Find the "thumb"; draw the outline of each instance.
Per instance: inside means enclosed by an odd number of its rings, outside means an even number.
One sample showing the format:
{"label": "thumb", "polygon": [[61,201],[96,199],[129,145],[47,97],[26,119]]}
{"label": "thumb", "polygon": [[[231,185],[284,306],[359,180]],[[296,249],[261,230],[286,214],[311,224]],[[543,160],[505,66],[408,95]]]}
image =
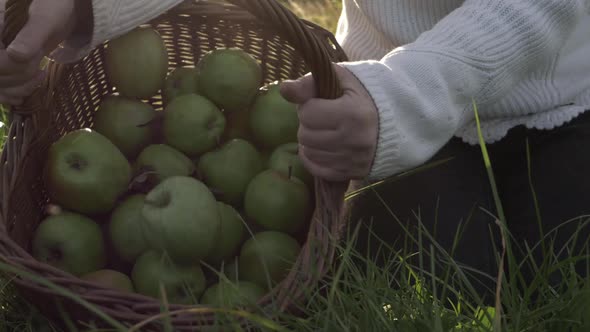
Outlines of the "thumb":
{"label": "thumb", "polygon": [[34,60],[42,52],[53,31],[53,27],[48,19],[42,20],[36,20],[31,16],[27,22],[6,50],[8,56],[15,62],[26,62]]}
{"label": "thumb", "polygon": [[317,96],[317,91],[315,81],[312,76],[309,74],[296,80],[289,80],[283,81],[280,87],[280,92],[283,97],[288,101],[295,104],[303,104]]}

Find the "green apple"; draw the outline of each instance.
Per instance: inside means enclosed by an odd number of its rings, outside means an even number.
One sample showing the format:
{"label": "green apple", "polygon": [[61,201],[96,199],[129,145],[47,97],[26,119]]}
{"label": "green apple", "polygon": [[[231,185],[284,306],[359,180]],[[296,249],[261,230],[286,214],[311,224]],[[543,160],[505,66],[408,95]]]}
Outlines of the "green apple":
{"label": "green apple", "polygon": [[221,108],[226,112],[244,111],[253,101],[262,82],[262,71],[258,62],[250,55],[243,50],[238,48],[219,48],[205,54],[196,66],[199,71],[199,85],[201,93]]}
{"label": "green apple", "polygon": [[142,213],[145,197],[145,195],[137,194],[128,197],[114,209],[109,221],[108,232],[114,251],[124,262],[131,263],[135,261],[142,253],[148,250],[148,246],[147,242],[143,236],[142,229],[142,225],[145,221]]}
{"label": "green apple", "polygon": [[193,161],[181,152],[165,144],[153,144],[148,146],[140,153],[135,162],[134,167],[137,173],[144,171],[153,173],[150,178],[153,179],[153,183],[157,184],[166,179],[173,176],[191,176],[195,171],[195,165]]}
{"label": "green apple", "polygon": [[313,211],[313,207],[309,188],[300,180],[294,177],[273,169],[268,169],[258,174],[249,184],[244,199],[244,206],[246,217],[255,223],[269,230],[274,230],[292,234],[299,232],[302,228],[309,220]]}
{"label": "green apple", "polygon": [[190,93],[199,93],[198,84],[198,71],[193,67],[178,67],[170,72],[167,77],[162,92],[164,103],[166,104],[178,96]]}
{"label": "green apple", "polygon": [[244,194],[250,181],[259,173],[264,169],[260,154],[252,144],[242,139],[233,139],[215,150],[204,154],[200,159],[197,166],[199,175],[203,180],[218,196],[223,201],[235,205],[240,205],[243,200]]}
{"label": "green apple", "polygon": [[106,213],[112,209],[121,195],[126,192],[131,178],[131,167],[128,161],[121,151],[109,140],[104,136],[95,131],[88,129],[81,129],[66,134],[50,146],[43,174],[44,181],[51,201],[65,209],[87,214]]}
{"label": "green apple", "polygon": [[240,281],[235,283],[222,281],[214,284],[205,290],[201,299],[200,303],[206,305],[226,308],[250,306],[255,306],[258,300],[262,298],[266,293],[265,289],[254,283],[246,281]]}
{"label": "green apple", "polygon": [[107,80],[124,96],[141,99],[146,99],[155,95],[163,87],[168,70],[169,61],[166,47],[163,40],[157,31],[149,27],[139,27],[108,42],[105,53],[105,69]]}
{"label": "green apple", "polygon": [[109,269],[105,269],[91,272],[80,277],[81,279],[95,283],[105,287],[125,292],[134,292],[134,288],[131,279],[126,275],[118,271],[113,270]]}
{"label": "green apple", "polygon": [[170,177],[159,184],[147,194],[142,212],[145,219],[143,233],[151,248],[166,251],[175,262],[182,263],[191,263],[198,262],[206,257],[214,247],[219,236],[221,220],[217,202],[213,194],[202,182],[190,177]]}
{"label": "green apple", "polygon": [[291,172],[291,175],[303,181],[311,191],[314,187],[314,178],[307,170],[298,155],[298,143],[286,143],[276,148],[270,156],[267,164],[268,168],[277,170],[287,175]]}
{"label": "green apple", "polygon": [[264,231],[256,234],[245,242],[242,247],[239,258],[239,280],[252,282],[266,289],[277,284],[287,276],[298,256],[301,249],[300,245],[294,238],[287,234],[281,232],[271,231]]}
{"label": "green apple", "polygon": [[252,107],[250,119],[250,126],[252,134],[256,140],[257,144],[267,148],[272,149],[284,144],[293,142],[297,142],[297,137],[299,126],[299,120],[297,112],[296,105],[285,100],[280,93],[280,89],[279,82],[273,82],[261,88],[253,106]]}
{"label": "green apple", "polygon": [[106,258],[104,240],[100,226],[94,221],[86,216],[71,212],[66,211],[56,215],[48,217],[43,220],[35,231],[32,243],[32,252],[34,257],[39,261],[48,264],[77,276],[83,275],[90,272],[102,269],[106,264]]}
{"label": "green apple", "polygon": [[177,264],[164,253],[158,251],[150,250],[141,255],[137,260],[132,269],[131,276],[136,292],[153,298],[162,299],[161,287],[162,288],[169,302],[173,304],[196,304],[206,287],[206,280],[202,269],[199,264],[185,265],[181,265]]}
{"label": "green apple", "polygon": [[163,129],[163,135],[166,143],[187,155],[192,157],[200,155],[214,148],[220,141],[225,128],[226,122],[223,113],[212,103],[202,96],[195,94],[185,94],[174,99],[167,105],[164,112]]}
{"label": "green apple", "polygon": [[231,206],[221,202],[218,202],[218,206],[221,224],[220,227],[219,237],[210,253],[206,259],[206,261],[213,264],[217,264],[230,259],[238,254],[241,245],[246,236],[247,232],[244,221],[238,212]]}
{"label": "green apple", "polygon": [[103,99],[94,118],[94,130],[102,134],[110,140],[129,158],[135,158],[142,149],[149,144],[154,135],[154,131],[149,123],[154,120],[157,114],[153,107],[141,101],[120,96],[111,95]]}

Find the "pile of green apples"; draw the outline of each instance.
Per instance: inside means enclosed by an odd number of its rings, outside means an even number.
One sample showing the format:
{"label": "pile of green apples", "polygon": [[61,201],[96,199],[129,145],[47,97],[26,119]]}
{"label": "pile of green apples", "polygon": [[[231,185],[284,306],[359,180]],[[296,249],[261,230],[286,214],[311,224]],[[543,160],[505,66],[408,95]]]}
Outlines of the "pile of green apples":
{"label": "pile of green apples", "polygon": [[[255,303],[288,274],[299,254],[313,210],[314,181],[297,156],[297,133],[299,125],[295,106],[283,99],[279,92],[279,82],[264,83],[261,65],[241,48],[217,48],[204,54],[195,66],[172,66],[164,39],[153,28],[142,26],[108,42],[104,55],[105,77],[114,88],[113,93],[100,100],[92,125],[67,133],[53,143],[48,152],[42,175],[50,208],[33,235],[31,250],[35,258],[80,278],[124,292],[134,292],[173,303],[233,306]],[[156,109],[154,100],[161,102],[162,108]]]}

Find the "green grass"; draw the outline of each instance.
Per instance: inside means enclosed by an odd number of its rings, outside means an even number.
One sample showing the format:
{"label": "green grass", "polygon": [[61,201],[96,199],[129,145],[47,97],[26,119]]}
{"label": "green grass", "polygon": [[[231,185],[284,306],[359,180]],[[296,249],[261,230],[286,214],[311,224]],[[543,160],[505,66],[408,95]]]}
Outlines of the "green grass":
{"label": "green grass", "polygon": [[9,125],[8,120],[8,116],[7,109],[2,105],[0,105],[0,151],[3,146],[6,139],[8,132]]}
{"label": "green grass", "polygon": [[[381,243],[380,254],[388,264],[384,267],[377,265],[373,260],[355,250],[358,233],[353,223],[345,241],[337,243],[337,263],[318,287],[307,294],[309,301],[299,308],[302,314],[295,316],[279,312],[248,314],[240,311],[220,313],[220,319],[245,318],[259,326],[265,331],[360,331],[412,331],[456,332],[469,331],[568,331],[575,332],[590,331],[590,284],[576,275],[571,267],[576,260],[588,260],[587,255],[568,251],[568,248],[553,248],[550,230],[545,230],[547,237],[539,246],[543,249],[545,260],[540,266],[535,266],[532,259],[522,262],[516,261],[516,251],[530,252],[532,248],[519,246],[506,231],[500,196],[495,188],[492,166],[488,160],[485,144],[481,143],[482,157],[489,171],[489,177],[497,205],[496,215],[506,243],[500,259],[509,272],[509,276],[498,273],[501,282],[496,290],[496,302],[486,306],[466,276],[473,272],[462,268],[437,246],[423,247],[418,252],[396,251],[387,243]],[[8,278],[0,278],[0,332],[25,331],[61,331],[52,327],[36,309],[18,297]],[[340,8],[337,1],[286,1],[298,15],[334,30]],[[533,283],[523,284],[518,271],[518,265],[529,264],[536,272]],[[417,266],[408,264],[409,256],[418,256],[421,263]],[[438,252],[437,261],[424,258],[425,253]],[[5,140],[7,126],[0,126],[1,141]],[[570,254],[566,257],[557,259],[557,253],[563,249]],[[9,266],[0,265],[0,273],[13,272]],[[557,275],[563,280],[555,285],[548,282]],[[74,295],[64,292],[83,305],[89,305]],[[158,320],[165,323],[168,312],[164,311]],[[117,331],[117,322],[111,322],[111,331]],[[430,235],[424,232],[416,241]],[[164,325],[166,331],[173,331],[172,327]],[[48,284],[57,291],[63,291],[56,286]],[[4,112],[0,121],[7,121]],[[100,331],[90,328],[85,331]],[[274,321],[268,317],[278,317]]]}
{"label": "green grass", "polygon": [[[442,259],[426,263],[424,268],[408,265],[405,261],[409,255],[420,255],[424,252],[396,252],[383,243],[382,255],[387,256],[388,266],[380,267],[354,249],[354,234],[338,246],[338,263],[327,279],[322,282],[319,288],[307,294],[311,300],[301,309],[303,314],[296,316],[278,313],[279,320],[273,322],[261,314],[248,316],[243,312],[229,312],[219,317],[229,321],[236,317],[245,317],[263,327],[265,331],[476,331],[585,331],[590,326],[587,304],[590,299],[590,287],[569,273],[567,261],[557,261],[549,254],[549,265],[558,267],[561,263],[565,279],[561,285],[550,287],[545,281],[549,276],[540,271],[536,285],[532,284],[526,293],[511,292],[515,279],[505,280],[499,304],[502,309],[501,315],[492,307],[487,307],[481,304],[477,294],[473,292],[462,270],[441,251]],[[0,331],[41,331],[41,327],[48,324],[34,309],[15,296],[12,290],[5,288],[0,305],[3,310],[0,319],[5,325],[0,327]],[[451,301],[447,296],[437,292],[441,291],[460,299]],[[438,272],[434,279],[430,278],[435,264]],[[498,319],[498,326],[494,328],[494,319]],[[0,270],[7,271],[7,266],[0,266]],[[59,331],[47,327],[46,331]],[[424,248],[424,250],[438,250],[435,248]],[[107,331],[121,331],[113,328]],[[537,298],[534,302],[532,294]]]}

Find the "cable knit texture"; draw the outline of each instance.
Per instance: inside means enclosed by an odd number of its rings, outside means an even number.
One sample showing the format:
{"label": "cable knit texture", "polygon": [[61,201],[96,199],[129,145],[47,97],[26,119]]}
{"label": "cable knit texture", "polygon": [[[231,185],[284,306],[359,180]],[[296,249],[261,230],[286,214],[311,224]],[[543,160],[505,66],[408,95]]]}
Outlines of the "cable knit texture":
{"label": "cable knit texture", "polygon": [[532,128],[550,129],[563,124],[590,108],[590,37],[590,19],[587,12],[588,1],[572,0],[466,0],[374,0],[370,1],[344,0],[344,9],[336,36],[353,62],[343,64],[363,82],[377,104],[380,116],[379,140],[375,160],[369,179],[380,179],[418,166],[426,162],[453,136],[460,136],[466,143],[477,144],[478,138],[472,103],[477,102],[484,139],[489,143],[499,140],[515,125],[525,125]]}
{"label": "cable knit texture", "polygon": [[[343,0],[344,7],[336,36],[352,61],[342,64],[355,74],[368,90],[379,110],[379,134],[377,151],[369,180],[381,179],[418,166],[427,161],[453,136],[461,137],[466,143],[477,144],[477,136],[472,101],[477,102],[484,139],[489,143],[500,140],[515,125],[524,125],[531,128],[550,129],[563,124],[590,108],[590,36],[590,0]],[[78,58],[103,41],[121,34],[151,19],[182,1],[176,0],[93,0],[95,25],[91,43],[83,47],[64,47],[58,60],[66,61]]]}

